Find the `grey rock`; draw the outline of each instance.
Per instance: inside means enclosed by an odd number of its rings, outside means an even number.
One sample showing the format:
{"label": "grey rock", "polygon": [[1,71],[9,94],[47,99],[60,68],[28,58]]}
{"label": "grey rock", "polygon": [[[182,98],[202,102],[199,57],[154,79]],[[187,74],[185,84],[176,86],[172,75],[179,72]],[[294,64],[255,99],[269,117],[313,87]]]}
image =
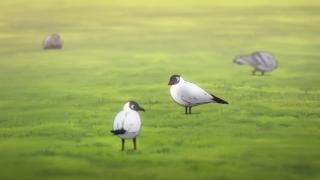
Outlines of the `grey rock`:
{"label": "grey rock", "polygon": [[274,55],[268,52],[254,52],[254,53],[247,55],[242,55],[238,56],[234,59],[234,63],[241,65],[246,64],[252,65],[251,66],[255,69],[251,72],[254,76],[257,71],[260,71],[263,76],[265,72],[270,72],[277,68],[277,61]]}
{"label": "grey rock", "polygon": [[62,49],[63,45],[63,41],[59,34],[52,34],[48,36],[47,36],[43,43],[43,48],[46,49]]}

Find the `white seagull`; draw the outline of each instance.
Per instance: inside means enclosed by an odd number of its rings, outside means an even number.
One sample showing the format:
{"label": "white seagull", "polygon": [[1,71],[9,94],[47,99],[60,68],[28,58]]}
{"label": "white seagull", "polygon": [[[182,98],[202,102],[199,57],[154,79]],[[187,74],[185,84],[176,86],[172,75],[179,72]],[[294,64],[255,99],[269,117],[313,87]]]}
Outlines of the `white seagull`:
{"label": "white seagull", "polygon": [[[200,104],[214,103],[227,104],[229,103],[224,100],[219,98],[208,92],[197,85],[191,82],[186,81],[179,75],[172,75],[170,78],[168,85],[170,85],[170,92],[171,96],[176,103],[181,106],[185,107],[185,114],[191,114],[191,109],[193,106],[202,105]],[[189,111],[188,113],[188,109],[189,107]]]}
{"label": "white seagull", "polygon": [[113,128],[111,131],[114,135],[118,135],[121,139],[122,143],[122,152],[124,149],[125,139],[131,139],[133,140],[134,150],[136,150],[136,137],[139,133],[141,126],[141,120],[138,111],[146,111],[141,107],[140,107],[138,103],[134,101],[129,101],[123,106],[123,110],[118,113],[115,118],[113,124]]}

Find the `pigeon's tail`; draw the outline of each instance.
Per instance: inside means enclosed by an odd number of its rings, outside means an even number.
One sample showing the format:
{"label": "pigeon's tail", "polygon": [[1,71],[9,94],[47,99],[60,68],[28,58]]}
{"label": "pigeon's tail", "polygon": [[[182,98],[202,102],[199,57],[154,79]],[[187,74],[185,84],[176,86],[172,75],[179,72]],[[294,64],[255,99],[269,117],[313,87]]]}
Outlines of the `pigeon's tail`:
{"label": "pigeon's tail", "polygon": [[213,98],[212,99],[214,102],[222,104],[230,104],[228,102],[222,99],[211,94]]}
{"label": "pigeon's tail", "polygon": [[112,133],[115,135],[125,134],[126,132],[126,130],[124,129],[119,129],[117,130],[111,130],[111,134]]}

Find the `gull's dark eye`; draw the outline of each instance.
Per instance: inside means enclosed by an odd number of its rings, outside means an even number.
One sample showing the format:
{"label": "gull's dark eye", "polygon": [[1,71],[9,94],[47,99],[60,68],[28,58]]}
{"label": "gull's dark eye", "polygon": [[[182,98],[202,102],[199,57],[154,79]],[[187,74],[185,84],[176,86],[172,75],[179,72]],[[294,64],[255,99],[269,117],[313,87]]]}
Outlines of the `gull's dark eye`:
{"label": "gull's dark eye", "polygon": [[135,105],[131,105],[131,109],[135,109]]}

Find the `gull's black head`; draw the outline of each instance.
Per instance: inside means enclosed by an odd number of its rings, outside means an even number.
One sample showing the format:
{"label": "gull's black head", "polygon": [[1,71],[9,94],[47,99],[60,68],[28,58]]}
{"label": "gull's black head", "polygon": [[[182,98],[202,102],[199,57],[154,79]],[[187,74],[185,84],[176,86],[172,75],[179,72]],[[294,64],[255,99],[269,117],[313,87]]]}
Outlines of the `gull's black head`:
{"label": "gull's black head", "polygon": [[145,109],[140,106],[139,105],[137,102],[133,101],[129,101],[129,107],[131,110],[138,111],[145,111]]}
{"label": "gull's black head", "polygon": [[180,77],[182,76],[178,75],[172,75],[170,78],[168,85],[174,85],[179,83],[180,81]]}

